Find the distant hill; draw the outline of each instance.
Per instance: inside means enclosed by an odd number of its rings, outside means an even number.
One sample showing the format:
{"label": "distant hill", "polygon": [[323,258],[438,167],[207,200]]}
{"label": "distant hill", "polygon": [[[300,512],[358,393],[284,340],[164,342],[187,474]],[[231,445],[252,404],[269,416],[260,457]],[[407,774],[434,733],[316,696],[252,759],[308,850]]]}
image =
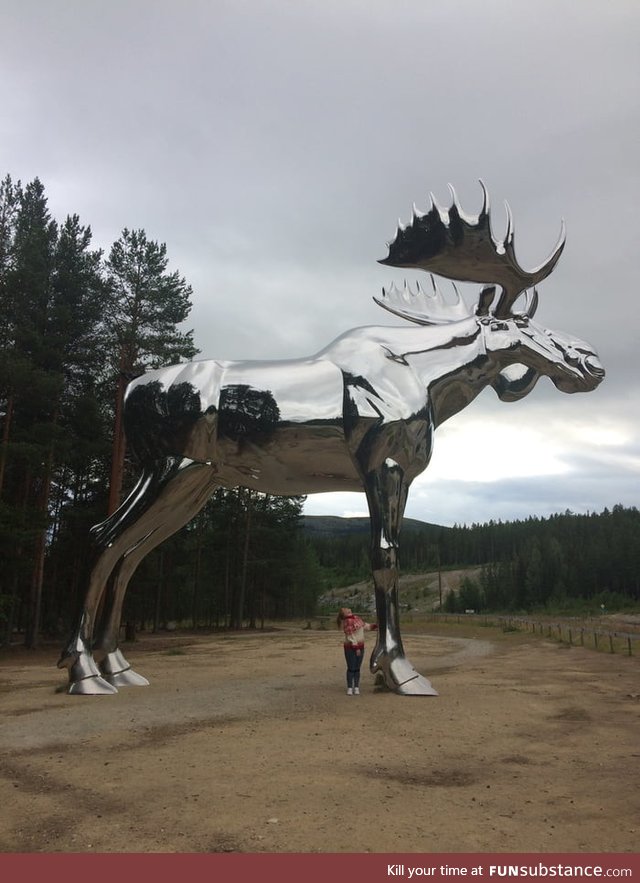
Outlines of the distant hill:
{"label": "distant hill", "polygon": [[[348,535],[361,534],[368,535],[370,527],[370,522],[368,517],[312,516],[306,515],[302,517],[304,531],[312,537],[343,537]],[[447,529],[433,524],[415,519],[405,518],[402,524],[402,531],[440,532]]]}

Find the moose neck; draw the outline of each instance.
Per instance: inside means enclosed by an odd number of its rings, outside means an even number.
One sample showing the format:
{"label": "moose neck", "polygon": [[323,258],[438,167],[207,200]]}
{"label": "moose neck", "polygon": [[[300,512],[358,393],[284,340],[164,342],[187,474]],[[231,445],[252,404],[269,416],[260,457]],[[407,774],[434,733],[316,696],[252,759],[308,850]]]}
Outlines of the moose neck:
{"label": "moose neck", "polygon": [[408,360],[428,391],[436,427],[466,407],[488,385],[492,384],[501,370],[511,361],[505,352],[503,360],[498,354],[487,352],[484,336],[484,328],[476,317],[451,324],[447,340],[436,347],[406,355]]}

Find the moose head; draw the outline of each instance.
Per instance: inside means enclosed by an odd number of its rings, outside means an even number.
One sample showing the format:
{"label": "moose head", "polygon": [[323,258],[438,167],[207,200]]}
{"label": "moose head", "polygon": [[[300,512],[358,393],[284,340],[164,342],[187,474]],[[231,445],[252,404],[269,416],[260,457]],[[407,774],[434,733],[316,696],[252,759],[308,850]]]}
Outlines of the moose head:
{"label": "moose head", "polygon": [[[418,283],[415,293],[410,287],[383,289],[382,298],[373,298],[380,306],[405,319],[421,325],[447,324],[475,316],[481,327],[486,350],[498,365],[505,365],[506,371],[497,374],[490,384],[503,400],[511,401],[528,393],[541,375],[548,376],[557,388],[564,392],[591,391],[600,383],[604,376],[604,370],[596,353],[588,344],[559,332],[547,330],[533,321],[539,300],[536,286],[548,276],[557,264],[566,242],[564,223],[557,243],[548,259],[534,270],[526,271],[517,262],[514,247],[514,228],[511,210],[506,202],[507,229],[503,240],[495,239],[491,228],[488,192],[482,180],[483,203],[480,213],[475,217],[464,215],[454,189],[450,186],[453,203],[448,210],[438,206],[432,194],[430,209],[422,215],[414,206],[412,221],[406,226],[400,224],[395,238],[389,245],[388,257],[378,262],[383,265],[424,270],[451,280],[484,283],[475,308],[469,311],[453,282],[455,300],[451,303],[445,301],[431,274],[432,292],[425,292]],[[524,366],[524,372],[515,380],[510,369],[517,364]]]}

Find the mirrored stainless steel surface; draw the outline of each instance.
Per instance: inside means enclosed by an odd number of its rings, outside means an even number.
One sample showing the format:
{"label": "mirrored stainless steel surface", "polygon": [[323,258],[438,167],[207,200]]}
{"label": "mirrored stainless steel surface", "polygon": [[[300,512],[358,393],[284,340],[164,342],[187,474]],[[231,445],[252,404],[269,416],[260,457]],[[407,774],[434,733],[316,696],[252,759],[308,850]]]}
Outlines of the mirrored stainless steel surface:
{"label": "mirrored stainless steel surface", "polygon": [[404,695],[437,695],[430,682],[413,667],[403,651],[398,611],[399,532],[410,484],[430,463],[435,428],[467,406],[488,385],[504,401],[515,401],[527,395],[543,375],[565,393],[594,390],[605,374],[594,348],[575,338],[543,328],[532,319],[538,303],[537,291],[526,291],[550,274],[564,246],[564,234],[550,257],[537,270],[525,271],[516,262],[511,220],[504,241],[495,240],[492,232],[485,188],[479,216],[466,216],[455,199],[447,211],[434,204],[424,216],[415,211],[411,224],[400,228],[383,264],[427,270],[450,279],[484,284],[473,310],[457,295],[444,297],[433,280],[427,289],[391,288],[375,301],[412,324],[405,327],[372,326],[353,329],[310,358],[278,361],[196,361],[147,372],[128,387],[125,404],[126,439],[143,468],[136,487],[118,510],[93,530],[93,567],[82,611],[58,665],[69,669],[70,694],[111,693],[120,685],[146,683],[132,670],[117,646],[123,601],[130,578],[147,553],[193,518],[217,487],[245,486],[269,494],[288,495],[332,491],[364,491],[371,519],[371,557],[379,630],[370,661],[370,671],[381,673],[390,688]]}

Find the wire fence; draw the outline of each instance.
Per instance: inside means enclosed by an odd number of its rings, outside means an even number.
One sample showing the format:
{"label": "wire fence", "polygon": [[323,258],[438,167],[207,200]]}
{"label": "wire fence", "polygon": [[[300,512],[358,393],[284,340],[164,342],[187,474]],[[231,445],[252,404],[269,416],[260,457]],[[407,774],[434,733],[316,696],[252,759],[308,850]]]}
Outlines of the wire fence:
{"label": "wire fence", "polygon": [[446,622],[467,623],[471,621],[487,626],[501,627],[505,631],[525,631],[572,646],[579,646],[612,653],[624,653],[630,656],[637,655],[640,633],[606,628],[599,625],[573,621],[551,621],[532,617],[497,615],[487,615],[470,613],[460,614],[448,614],[432,613],[427,618],[435,622]]}

